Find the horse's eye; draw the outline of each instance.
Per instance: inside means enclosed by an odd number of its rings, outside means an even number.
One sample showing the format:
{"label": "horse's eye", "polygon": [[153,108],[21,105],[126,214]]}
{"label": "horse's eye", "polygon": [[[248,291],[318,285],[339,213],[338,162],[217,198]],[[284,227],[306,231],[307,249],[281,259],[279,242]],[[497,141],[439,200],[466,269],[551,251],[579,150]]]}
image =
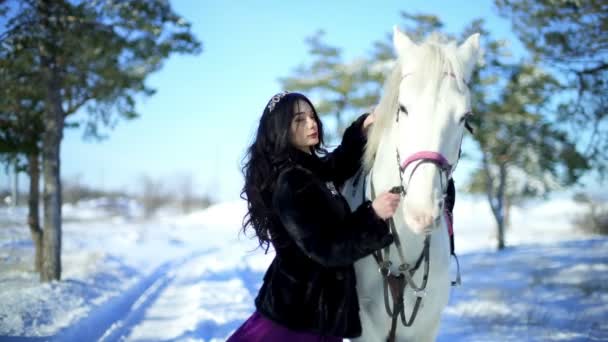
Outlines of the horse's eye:
{"label": "horse's eye", "polygon": [[400,104],[399,109],[402,112],[407,115],[408,113],[407,108],[404,106]]}
{"label": "horse's eye", "polygon": [[461,123],[464,123],[466,129],[472,134],[474,134],[474,131],[468,120],[473,116],[473,113],[470,111],[464,114],[460,120]]}
{"label": "horse's eye", "polygon": [[460,122],[461,123],[463,123],[470,119],[473,115],[474,114],[470,111],[466,113],[461,117]]}

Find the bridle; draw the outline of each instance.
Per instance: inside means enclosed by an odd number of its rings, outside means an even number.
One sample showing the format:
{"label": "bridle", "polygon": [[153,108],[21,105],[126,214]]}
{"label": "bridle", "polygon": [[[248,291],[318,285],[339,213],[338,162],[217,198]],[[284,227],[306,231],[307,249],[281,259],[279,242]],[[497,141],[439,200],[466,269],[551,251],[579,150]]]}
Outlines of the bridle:
{"label": "bridle", "polygon": [[[400,264],[396,271],[391,269],[392,265],[390,258],[390,246],[372,253],[379,267],[379,271],[383,278],[384,302],[387,314],[392,318],[391,327],[388,337],[388,341],[395,341],[396,326],[399,316],[403,325],[407,327],[412,325],[418,313],[422,299],[426,294],[426,288],[428,280],[430,265],[430,252],[431,234],[427,232],[424,241],[422,251],[414,264],[409,264],[405,259],[401,243],[393,217],[387,220],[394,239],[395,248],[399,254]],[[402,162],[398,147],[396,147],[396,157],[399,170],[400,185],[392,187],[390,192],[399,194],[402,198],[406,197],[409,184],[415,172],[420,165],[427,163],[435,164],[440,173],[440,186],[442,190],[442,198],[440,202],[440,211],[442,211],[447,193],[447,185],[457,165],[460,154],[453,165],[440,153],[433,151],[420,151],[412,154]],[[405,314],[404,297],[405,289],[408,285],[413,289],[416,299],[412,313],[407,320]],[[424,271],[421,284],[417,285],[412,278],[424,262]],[[452,286],[460,285],[460,275],[459,264],[456,257],[457,271],[457,279],[451,282]],[[371,200],[375,200],[376,194],[372,175],[370,174]],[[404,186],[404,175],[406,170],[410,165],[414,165],[407,182]],[[399,124],[399,115],[402,108],[398,108],[396,115],[396,123]],[[393,307],[391,308],[389,301],[389,289],[393,300]],[[439,215],[432,224],[436,226],[440,221]],[[465,127],[472,133],[471,127],[465,121]],[[461,136],[460,143],[461,145],[463,136]]]}
{"label": "bridle", "polygon": [[[415,162],[420,161],[414,167],[410,174],[408,181],[408,186],[417,168],[424,163],[431,163],[437,166],[440,173],[440,184],[444,197],[444,199],[447,192],[447,181],[451,178],[460,157],[460,148],[458,157],[456,161],[453,165],[440,153],[432,151],[421,151],[414,153],[402,162],[401,159],[398,147],[396,147],[396,156],[399,167],[400,186],[397,187],[403,198],[407,195],[407,187],[403,185],[403,175],[407,167]],[[398,108],[396,113],[395,120],[396,124],[399,125],[399,114],[402,109]],[[472,133],[473,131],[470,125],[465,120],[465,128]],[[457,77],[452,73],[446,73],[445,74],[452,77]],[[402,80],[411,74],[406,74],[400,79]],[[463,134],[460,139],[460,145],[462,145]],[[441,205],[443,205],[443,201],[442,199]]]}

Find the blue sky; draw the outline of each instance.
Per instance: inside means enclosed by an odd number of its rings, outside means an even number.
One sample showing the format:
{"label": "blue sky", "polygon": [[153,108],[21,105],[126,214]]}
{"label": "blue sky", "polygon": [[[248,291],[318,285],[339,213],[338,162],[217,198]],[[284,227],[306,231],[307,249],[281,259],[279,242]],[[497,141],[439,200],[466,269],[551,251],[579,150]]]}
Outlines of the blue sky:
{"label": "blue sky", "polygon": [[[193,176],[195,192],[207,192],[216,200],[224,201],[238,198],[242,182],[240,164],[246,148],[251,141],[259,118],[269,98],[281,89],[277,78],[290,75],[295,67],[310,60],[304,39],[319,29],[326,30],[326,42],[343,48],[345,60],[368,54],[373,41],[383,38],[393,25],[402,23],[400,11],[436,14],[443,20],[448,32],[458,32],[474,18],[483,17],[494,37],[510,40],[516,51],[521,51],[510,29],[510,22],[498,16],[491,1],[449,1],[427,0],[389,1],[316,1],[298,2],[276,1],[202,1],[172,0],[174,10],[193,24],[193,31],[203,43],[203,52],[196,56],[174,55],[167,60],[163,68],[149,78],[148,84],[157,89],[157,94],[138,103],[139,119],[120,122],[109,134],[109,139],[99,142],[82,141],[82,130],[66,131],[62,146],[62,177],[67,180],[79,179],[85,183],[108,190],[117,189],[137,190],[137,180],[144,174],[167,182],[167,186],[188,175]],[[71,120],[82,120],[87,113],[81,113]]]}

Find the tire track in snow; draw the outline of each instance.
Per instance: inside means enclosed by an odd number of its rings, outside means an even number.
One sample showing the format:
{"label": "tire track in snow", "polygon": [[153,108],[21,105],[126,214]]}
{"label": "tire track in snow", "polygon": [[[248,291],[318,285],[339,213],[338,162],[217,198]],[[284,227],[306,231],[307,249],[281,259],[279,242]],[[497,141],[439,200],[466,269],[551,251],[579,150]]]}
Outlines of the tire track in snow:
{"label": "tire track in snow", "polygon": [[179,268],[174,270],[175,274],[169,285],[163,288],[152,305],[148,306],[144,317],[123,337],[126,341],[135,342],[158,340],[189,340],[222,341],[254,311],[253,300],[263,276],[262,272],[253,270],[242,255],[235,255],[224,250],[193,258]]}
{"label": "tire track in snow", "polygon": [[146,310],[175,276],[175,270],[192,259],[213,252],[214,249],[193,253],[177,260],[165,262],[154,270],[151,274],[143,279],[120,295],[110,299],[94,310],[86,317],[55,335],[51,340],[56,341],[90,341],[94,340],[107,341],[114,341],[127,334],[135,323],[140,320]]}

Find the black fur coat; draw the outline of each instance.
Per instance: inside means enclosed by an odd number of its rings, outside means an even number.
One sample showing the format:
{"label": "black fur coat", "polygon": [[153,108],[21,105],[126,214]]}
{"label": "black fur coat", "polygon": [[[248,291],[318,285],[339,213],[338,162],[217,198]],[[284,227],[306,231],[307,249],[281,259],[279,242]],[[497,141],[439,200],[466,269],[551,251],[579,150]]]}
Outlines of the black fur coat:
{"label": "black fur coat", "polygon": [[353,265],[355,261],[393,242],[393,238],[386,223],[375,214],[370,201],[365,202],[352,212],[345,200],[336,189],[359,169],[366,137],[362,134],[362,123],[367,115],[362,115],[345,131],[341,145],[328,155],[321,157],[300,152],[294,154],[291,165],[287,166],[278,177],[273,198],[273,208],[278,213],[279,219],[271,234],[276,255],[265,275],[263,284],[255,301],[257,310],[264,316],[293,330],[312,332],[330,336],[355,337],[361,335],[361,327],[356,289],[356,279]]}

